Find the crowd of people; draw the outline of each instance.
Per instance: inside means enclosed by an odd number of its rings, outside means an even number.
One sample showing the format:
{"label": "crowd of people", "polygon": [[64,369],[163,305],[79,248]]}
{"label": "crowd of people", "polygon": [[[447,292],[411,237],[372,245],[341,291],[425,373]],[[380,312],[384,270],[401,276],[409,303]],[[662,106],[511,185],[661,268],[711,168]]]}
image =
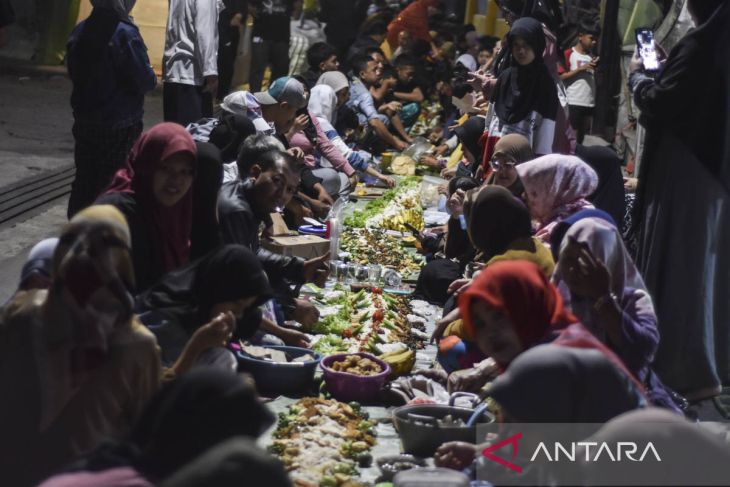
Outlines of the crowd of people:
{"label": "crowd of people", "polygon": [[[502,422],[604,422],[639,408],[662,407],[681,419],[690,403],[718,395],[730,379],[730,264],[722,249],[730,245],[727,56],[730,1],[688,1],[696,27],[663,59],[658,75],[647,73],[635,55],[627,82],[648,132],[636,200],[626,197],[620,157],[609,147],[584,146],[596,101],[595,50],[600,33],[594,18],[573,27],[569,40],[556,36],[564,21],[558,1],[501,0],[499,4],[510,29],[503,39],[481,36],[449,15],[454,2],[435,0],[405,2],[320,0],[327,41],[309,44],[302,70],[290,72],[292,0],[228,2],[220,13],[216,0],[170,0],[163,65],[164,122],[143,130],[144,96],[158,84],[141,35],[129,14],[136,0],[92,0],[93,13],[70,34],[66,64],[72,80],[76,175],[68,208],[69,220],[58,237],[42,241],[30,253],[16,293],[0,314],[0,384],[6,392],[0,406],[3,483],[20,486],[223,485],[290,485],[282,466],[254,444],[274,419],[249,378],[235,374],[235,359],[226,346],[232,341],[308,347],[307,330],[319,320],[319,310],[298,292],[304,283],[325,284],[331,255],[305,259],[272,253],[261,245],[273,229],[272,213],[281,213],[293,229],[309,217],[321,219],[363,179],[388,187],[398,184],[380,165],[382,153],[405,150],[421,135],[436,147],[418,162],[449,181],[438,190],[447,197],[448,224],[422,233],[427,262],[421,271],[414,295],[445,308],[432,337],[439,351],[433,368],[422,373],[454,390],[490,395],[503,409]],[[231,86],[239,28],[253,16],[252,63],[248,91]],[[437,451],[436,464],[460,470],[475,461],[477,447],[449,442]]]}

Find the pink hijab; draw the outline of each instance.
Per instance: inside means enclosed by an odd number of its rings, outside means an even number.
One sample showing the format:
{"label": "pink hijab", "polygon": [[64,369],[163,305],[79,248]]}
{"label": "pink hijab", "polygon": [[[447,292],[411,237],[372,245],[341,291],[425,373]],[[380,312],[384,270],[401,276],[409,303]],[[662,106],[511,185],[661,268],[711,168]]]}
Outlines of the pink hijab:
{"label": "pink hijab", "polygon": [[549,245],[550,235],[555,225],[560,221],[576,212],[594,206],[586,200],[596,189],[598,185],[598,177],[595,171],[586,163],[576,156],[557,154],[549,154],[518,165],[516,168],[525,190],[531,215],[538,225],[538,230],[536,235],[540,240]]}
{"label": "pink hijab", "polygon": [[189,259],[192,222],[192,187],[178,203],[170,208],[157,202],[153,192],[153,177],[159,163],[177,153],[185,153],[190,155],[195,167],[197,163],[197,148],[190,134],[181,125],[166,122],[157,125],[141,135],[135,144],[124,167],[117,172],[105,194],[122,193],[133,195],[141,216],[147,220],[152,241],[150,244],[154,246],[166,272],[173,270],[187,263]]}

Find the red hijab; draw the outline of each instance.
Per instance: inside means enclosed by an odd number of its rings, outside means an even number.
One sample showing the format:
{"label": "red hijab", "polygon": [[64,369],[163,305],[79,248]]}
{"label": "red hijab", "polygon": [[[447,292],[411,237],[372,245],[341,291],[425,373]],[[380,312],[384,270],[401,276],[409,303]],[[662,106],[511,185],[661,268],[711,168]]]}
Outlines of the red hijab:
{"label": "red hijab", "polygon": [[[619,357],[592,335],[565,306],[558,289],[548,279],[536,264],[528,261],[516,260],[494,263],[483,270],[459,300],[459,305],[466,332],[471,337],[475,336],[475,326],[471,311],[473,301],[481,300],[510,320],[524,349],[545,343],[575,348],[595,349],[601,352],[629,377],[643,391],[642,386],[627,369]],[[510,364],[499,364],[503,369]]]}
{"label": "red hijab", "polygon": [[117,171],[106,193],[123,193],[132,195],[137,203],[139,214],[147,221],[154,246],[166,272],[180,267],[188,263],[190,251],[190,240],[192,224],[192,187],[173,207],[167,207],[158,202],[153,193],[153,176],[160,162],[178,153],[185,153],[191,155],[196,170],[197,160],[197,150],[194,141],[188,132],[180,125],[166,122],[157,125],[141,135],[132,149],[124,167]]}

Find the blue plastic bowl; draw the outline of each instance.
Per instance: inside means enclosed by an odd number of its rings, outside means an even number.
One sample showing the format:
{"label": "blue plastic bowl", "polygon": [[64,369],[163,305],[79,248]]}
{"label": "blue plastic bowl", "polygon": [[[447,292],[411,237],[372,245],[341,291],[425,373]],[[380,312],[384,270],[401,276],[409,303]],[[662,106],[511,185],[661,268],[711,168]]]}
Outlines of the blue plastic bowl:
{"label": "blue plastic bowl", "polygon": [[293,363],[279,363],[253,358],[239,351],[236,352],[239,365],[239,371],[244,371],[253,375],[259,392],[264,395],[277,395],[296,394],[306,392],[311,388],[317,367],[322,357],[310,349],[286,346],[265,346],[264,348],[283,351],[293,358],[308,354],[314,356],[315,360]]}

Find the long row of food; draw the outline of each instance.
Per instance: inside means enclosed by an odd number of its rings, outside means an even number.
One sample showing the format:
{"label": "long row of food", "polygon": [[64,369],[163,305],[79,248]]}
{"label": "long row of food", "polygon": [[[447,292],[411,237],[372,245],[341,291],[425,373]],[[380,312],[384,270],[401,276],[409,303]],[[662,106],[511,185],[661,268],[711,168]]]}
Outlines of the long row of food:
{"label": "long row of food", "polygon": [[[287,406],[279,416],[279,423],[268,448],[284,462],[296,487],[332,486],[353,487],[361,485],[361,468],[369,467],[372,460],[371,450],[377,445],[375,422],[370,420],[366,411],[354,399],[371,403],[376,400],[386,381],[410,373],[416,362],[417,351],[424,349],[429,336],[426,330],[427,321],[434,318],[433,308],[424,302],[414,301],[409,297],[386,292],[376,283],[371,282],[362,290],[344,280],[321,288],[308,285],[311,302],[319,309],[320,317],[317,323],[306,331],[310,334],[312,352],[320,356],[323,382],[318,397],[305,397]],[[421,206],[420,177],[408,177],[401,180],[397,188],[387,191],[379,198],[350,213],[340,231],[340,250],[348,261],[363,266],[379,266],[395,270],[402,276],[412,275],[420,271],[425,261],[409,245],[413,245],[412,229],[424,229],[423,210]]]}

